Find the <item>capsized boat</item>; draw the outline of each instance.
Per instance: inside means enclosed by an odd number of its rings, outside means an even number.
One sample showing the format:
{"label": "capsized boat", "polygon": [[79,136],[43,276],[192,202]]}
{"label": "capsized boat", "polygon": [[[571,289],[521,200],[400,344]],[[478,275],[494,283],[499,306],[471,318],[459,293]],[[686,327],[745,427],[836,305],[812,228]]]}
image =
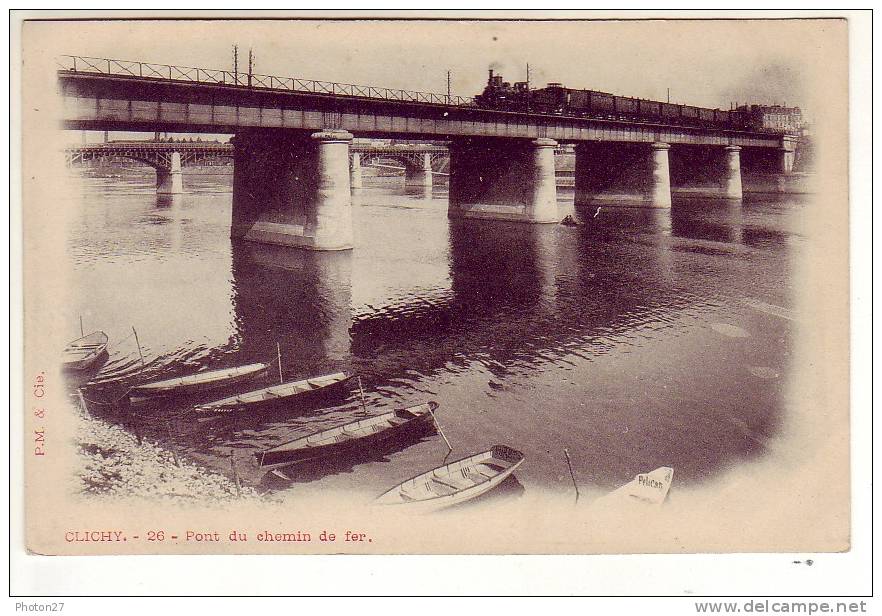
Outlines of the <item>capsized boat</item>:
{"label": "capsized boat", "polygon": [[255,363],[247,365],[209,371],[163,380],[145,383],[135,386],[128,391],[129,400],[133,403],[137,403],[159,397],[179,395],[189,395],[224,387],[256,378],[266,373],[268,365],[264,363]]}
{"label": "capsized boat", "polygon": [[652,505],[661,505],[666,499],[672,483],[673,469],[669,467],[660,467],[650,472],[637,474],[632,481],[617,489],[598,500],[607,503],[616,501],[637,502]]}
{"label": "capsized boat", "polygon": [[376,505],[407,505],[411,508],[423,511],[435,510],[465,502],[481,495],[498,486],[524,462],[524,453],[504,445],[495,445],[489,450],[448,464],[419,475],[398,485],[384,493],[375,500]]}
{"label": "capsized boat", "polygon": [[64,349],[62,355],[62,364],[64,368],[76,370],[82,370],[87,368],[93,364],[101,355],[106,350],[108,342],[108,336],[102,331],[96,331],[70,342]]}
{"label": "capsized boat", "polygon": [[238,409],[255,408],[272,405],[301,396],[332,393],[343,389],[356,376],[346,372],[337,373],[284,383],[193,406],[196,413],[227,413]]}
{"label": "capsized boat", "polygon": [[353,449],[377,444],[408,433],[415,433],[431,424],[434,410],[438,408],[437,402],[431,401],[418,405],[393,411],[326,429],[254,454],[260,467],[268,470],[338,454]]}

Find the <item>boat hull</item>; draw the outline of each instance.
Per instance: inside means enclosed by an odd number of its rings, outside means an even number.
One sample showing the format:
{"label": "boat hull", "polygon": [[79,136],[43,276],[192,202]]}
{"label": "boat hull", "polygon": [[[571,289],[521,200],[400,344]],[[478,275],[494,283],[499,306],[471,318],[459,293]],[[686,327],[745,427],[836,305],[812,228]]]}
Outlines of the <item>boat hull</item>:
{"label": "boat hull", "polygon": [[173,384],[163,386],[161,382],[154,384],[147,384],[133,387],[129,392],[129,399],[132,404],[138,404],[174,396],[189,396],[225,388],[237,384],[254,380],[266,375],[269,367],[261,363],[263,367],[249,372],[211,381]]}
{"label": "boat hull", "polygon": [[106,353],[108,342],[108,337],[104,332],[98,331],[73,341],[66,346],[63,352],[62,363],[63,369],[68,370],[82,371],[89,368],[100,358]]}
{"label": "boat hull", "polygon": [[91,367],[106,353],[103,349],[102,351],[85,359],[71,362],[64,361],[62,365],[65,370],[80,371],[86,370]]}
{"label": "boat hull", "polygon": [[[402,483],[386,492],[374,501],[374,505],[415,513],[427,513],[451,507],[474,499],[496,488],[516,471],[525,459],[521,452],[503,445],[496,445],[489,451],[434,469]],[[426,496],[426,492],[414,498],[407,497],[409,489],[427,486],[434,480],[445,482],[464,469],[474,476],[477,467],[482,465],[498,469],[492,476],[482,475],[485,479],[460,488],[447,494]]]}
{"label": "boat hull", "polygon": [[[350,387],[352,382],[356,379],[356,375],[349,375],[344,378],[331,384],[306,391],[301,391],[287,395],[251,400],[241,400],[237,397],[207,403],[195,406],[193,410],[197,413],[204,414],[224,414],[241,410],[258,410],[274,407],[284,403],[295,401],[303,402],[332,395],[336,395]],[[255,392],[247,392],[241,396],[248,396]],[[272,387],[264,389],[275,389]]]}
{"label": "boat hull", "polygon": [[433,424],[432,416],[428,413],[418,417],[396,428],[392,428],[367,436],[349,441],[314,447],[273,452],[273,451],[255,453],[260,469],[271,470],[291,466],[333,456],[338,456],[361,451],[381,444],[430,431]]}

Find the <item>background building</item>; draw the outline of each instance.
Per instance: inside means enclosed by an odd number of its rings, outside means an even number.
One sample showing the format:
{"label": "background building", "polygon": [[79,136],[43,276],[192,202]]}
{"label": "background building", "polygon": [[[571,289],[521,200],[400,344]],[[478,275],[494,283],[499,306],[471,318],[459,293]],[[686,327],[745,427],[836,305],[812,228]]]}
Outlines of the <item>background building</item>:
{"label": "background building", "polygon": [[750,113],[753,126],[787,132],[799,133],[803,123],[802,113],[800,107],[789,107],[778,105],[741,105],[736,110]]}

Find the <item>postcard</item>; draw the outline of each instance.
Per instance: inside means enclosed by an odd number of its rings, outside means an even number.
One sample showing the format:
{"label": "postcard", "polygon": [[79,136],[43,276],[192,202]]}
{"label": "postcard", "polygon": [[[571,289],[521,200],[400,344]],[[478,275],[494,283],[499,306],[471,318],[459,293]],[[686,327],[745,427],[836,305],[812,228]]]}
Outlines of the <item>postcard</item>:
{"label": "postcard", "polygon": [[24,450],[26,547],[44,555],[195,554],[613,554],[772,552],[838,552],[850,550],[848,30],[847,19],[531,19],[279,17],[114,18],[28,17],[21,31],[24,396],[17,408]]}

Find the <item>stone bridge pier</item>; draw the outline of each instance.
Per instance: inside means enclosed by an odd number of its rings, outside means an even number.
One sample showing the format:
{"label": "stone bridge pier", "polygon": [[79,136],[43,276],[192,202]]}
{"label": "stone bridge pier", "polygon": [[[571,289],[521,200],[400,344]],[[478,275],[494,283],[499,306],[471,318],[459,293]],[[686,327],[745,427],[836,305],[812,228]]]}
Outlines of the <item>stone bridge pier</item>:
{"label": "stone bridge pier", "polygon": [[285,245],[314,250],[344,250],[353,248],[353,237],[351,203],[349,146],[353,135],[342,130],[325,130],[315,133],[275,130],[251,130],[238,132],[233,140],[234,154],[233,207],[231,237],[271,244]]}
{"label": "stone bridge pier", "polygon": [[157,194],[166,195],[183,194],[183,186],[181,156],[180,152],[173,152],[168,155],[169,161],[169,169],[158,166],[155,167],[156,177],[156,188]]}
{"label": "stone bridge pier", "polygon": [[672,183],[675,194],[699,196],[703,198],[719,198],[739,201],[743,196],[743,185],[741,160],[742,150],[739,146],[697,146],[677,145],[672,151],[671,169]]}
{"label": "stone bridge pier", "polygon": [[406,185],[415,186],[426,186],[431,187],[433,180],[433,171],[431,161],[431,154],[425,153],[421,156],[420,166],[407,165],[405,171],[405,181]]}
{"label": "stone bridge pier", "polygon": [[352,152],[350,159],[350,184],[351,188],[356,189],[364,188],[363,187],[361,161],[361,155],[357,152]]}
{"label": "stone bridge pier", "polygon": [[669,143],[619,144],[603,142],[586,142],[576,145],[575,176],[575,192],[574,201],[576,206],[613,205],[639,207],[670,208],[671,203]]}
{"label": "stone bridge pier", "polygon": [[694,146],[674,145],[658,142],[643,144],[621,144],[594,142],[586,142],[576,146],[575,191],[575,206],[595,206],[599,205],[632,207],[671,208],[673,193],[693,192],[706,197],[733,199],[742,199],[740,148],[736,146]]}
{"label": "stone bridge pier", "polygon": [[745,192],[786,193],[795,193],[804,192],[811,187],[805,183],[808,179],[794,174],[794,166],[796,159],[795,142],[785,139],[780,148],[744,148],[742,161],[745,187]]}
{"label": "stone bridge pier", "polygon": [[533,223],[556,223],[561,219],[558,213],[554,153],[557,142],[550,139],[492,139],[470,138],[453,141],[450,148],[449,218],[501,219]]}

